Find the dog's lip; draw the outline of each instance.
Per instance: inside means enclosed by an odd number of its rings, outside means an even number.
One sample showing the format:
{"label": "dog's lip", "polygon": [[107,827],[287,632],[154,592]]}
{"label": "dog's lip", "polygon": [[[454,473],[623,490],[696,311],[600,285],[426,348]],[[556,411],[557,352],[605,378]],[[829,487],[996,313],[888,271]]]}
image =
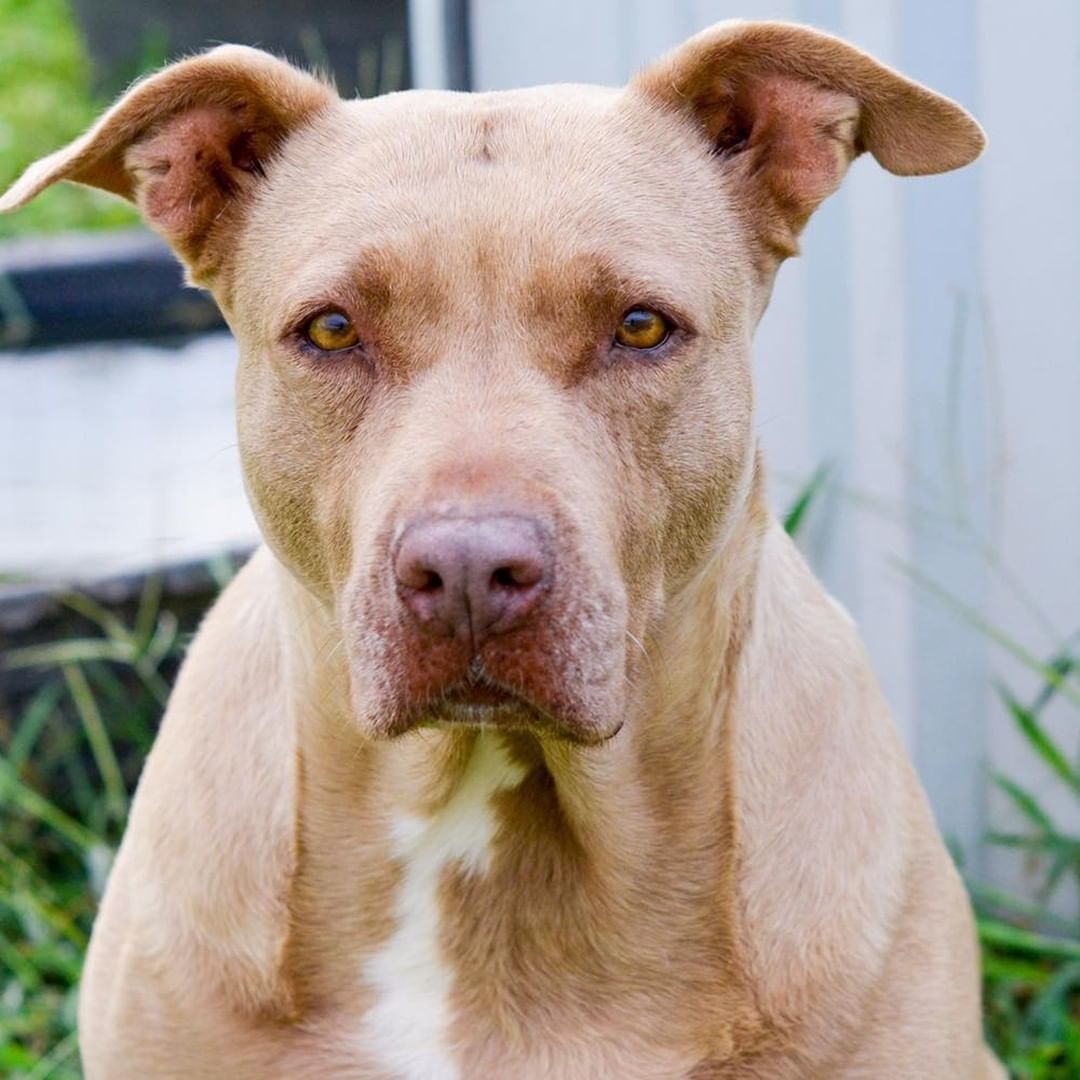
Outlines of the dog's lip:
{"label": "dog's lip", "polygon": [[488,675],[479,660],[474,660],[465,676],[449,687],[428,707],[436,722],[470,726],[493,726],[510,729],[529,729],[551,726],[554,722],[542,708],[538,708],[525,694]]}
{"label": "dog's lip", "polygon": [[450,708],[459,707],[495,709],[511,707],[528,707],[526,703],[515,693],[488,679],[481,680],[470,678],[455,685],[440,699],[439,704]]}
{"label": "dog's lip", "polygon": [[415,727],[435,726],[495,728],[553,735],[581,746],[602,746],[620,733],[624,726],[621,718],[608,730],[596,731],[580,730],[570,722],[562,722],[525,694],[488,674],[479,658],[474,658],[464,676],[426,704],[409,709],[406,721],[399,726],[400,733]]}

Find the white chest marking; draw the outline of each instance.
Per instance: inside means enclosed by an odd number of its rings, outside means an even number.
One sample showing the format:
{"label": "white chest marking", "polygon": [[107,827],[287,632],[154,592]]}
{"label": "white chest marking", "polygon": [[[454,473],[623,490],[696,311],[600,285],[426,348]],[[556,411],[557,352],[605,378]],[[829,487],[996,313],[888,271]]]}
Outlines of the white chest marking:
{"label": "white chest marking", "polygon": [[439,946],[439,909],[437,891],[441,871],[451,861],[460,861],[472,872],[481,873],[487,870],[496,823],[489,800],[497,791],[518,785],[527,771],[509,757],[499,741],[482,733],[456,791],[442,810],[433,818],[403,817],[393,824],[396,853],[405,867],[396,903],[397,929],[365,966],[364,979],[376,989],[377,998],[365,1018],[364,1041],[388,1071],[404,1080],[459,1080],[460,1074],[447,1041],[453,973],[443,960]]}

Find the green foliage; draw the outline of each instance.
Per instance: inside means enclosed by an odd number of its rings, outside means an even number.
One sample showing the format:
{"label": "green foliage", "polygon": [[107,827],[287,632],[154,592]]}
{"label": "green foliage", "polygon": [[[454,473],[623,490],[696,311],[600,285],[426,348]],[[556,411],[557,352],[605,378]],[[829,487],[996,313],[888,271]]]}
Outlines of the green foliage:
{"label": "green foliage", "polygon": [[7,651],[3,664],[9,677],[35,672],[37,686],[11,723],[0,726],[0,1077],[77,1079],[76,988],[95,907],[127,816],[129,797],[153,737],[182,648],[182,636],[177,615],[161,606],[161,580],[149,579],[130,624],[85,596],[68,596],[64,601],[90,631],[87,636]]}
{"label": "green foliage", "polygon": [[[66,0],[0,0],[0,189],[6,188],[31,162],[59,148],[87,128],[104,105],[90,93],[90,65]],[[87,188],[66,184],[50,189],[17,214],[0,217],[0,237],[78,228],[105,228],[130,224],[137,220],[131,208],[115,198]]]}
{"label": "green foliage", "polygon": [[[1080,887],[1080,837],[1050,815],[1038,793],[999,773],[992,778],[1026,826],[1019,832],[989,833],[988,843],[1016,851],[1041,868],[1041,881],[1033,903],[984,887],[972,885],[984,958],[984,1007],[988,1036],[1017,1080],[1067,1080],[1080,1076],[1080,913],[1068,921],[1052,914],[1046,907],[1068,877]],[[1080,820],[1080,771],[1044,723],[1043,712],[1058,695],[1071,702],[1067,681],[1077,671],[1077,659],[1066,649],[1048,663],[1035,665],[1044,676],[1044,684],[1029,706],[1021,703],[1005,686],[998,690],[1015,725],[1034,757],[1042,763],[1049,779],[1054,778],[1072,794],[1071,823]]]}

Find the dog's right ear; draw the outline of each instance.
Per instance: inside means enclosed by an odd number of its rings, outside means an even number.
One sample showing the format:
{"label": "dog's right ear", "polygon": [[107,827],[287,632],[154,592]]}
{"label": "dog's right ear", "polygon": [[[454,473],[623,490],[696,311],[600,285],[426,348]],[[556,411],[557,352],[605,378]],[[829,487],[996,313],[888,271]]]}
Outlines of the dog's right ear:
{"label": "dog's right ear", "polygon": [[664,108],[690,119],[705,137],[755,231],[775,257],[782,258],[797,253],[799,233],[818,204],[838,187],[852,159],[868,150],[884,168],[898,175],[924,175],[958,168],[977,158],[986,141],[980,127],[959,105],[897,73],[846,42],[808,27],[777,22],[731,21],[709,27],[642,72],[631,87]]}
{"label": "dog's right ear", "polygon": [[268,162],[288,135],[338,98],[329,85],[260,50],[241,46],[224,46],[172,65],[136,83],[89,131],[66,147],[32,165],[0,199],[0,212],[16,210],[54,182],[68,180],[100,188],[136,202],[148,224],[164,235],[184,261],[194,282],[207,283],[219,268],[229,232],[238,221]]}

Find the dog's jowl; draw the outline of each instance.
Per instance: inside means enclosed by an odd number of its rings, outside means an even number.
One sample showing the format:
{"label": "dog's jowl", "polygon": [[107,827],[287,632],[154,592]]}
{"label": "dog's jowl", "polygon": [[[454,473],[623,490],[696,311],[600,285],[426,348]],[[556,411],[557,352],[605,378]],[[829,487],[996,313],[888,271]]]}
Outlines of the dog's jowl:
{"label": "dog's jowl", "polygon": [[34,166],[0,201],[10,211],[60,179],[94,185],[132,200],[218,302],[239,342],[238,427],[246,484],[266,542],[211,612],[191,649],[144,777],[94,933],[81,996],[81,1041],[89,1078],[400,1078],[410,1080],[723,1078],[925,1080],[1000,1076],[980,1037],[977,959],[970,909],[849,620],[823,592],[769,513],[753,429],[750,342],[781,261],[797,252],[802,226],[861,153],[901,176],[963,167],[983,148],[981,129],[961,108],[828,35],[779,23],[726,23],[703,32],[619,89],[556,86],[493,94],[413,92],[347,102],[321,81],[254,49],[227,46],[173,65],[137,84],[87,135]]}

